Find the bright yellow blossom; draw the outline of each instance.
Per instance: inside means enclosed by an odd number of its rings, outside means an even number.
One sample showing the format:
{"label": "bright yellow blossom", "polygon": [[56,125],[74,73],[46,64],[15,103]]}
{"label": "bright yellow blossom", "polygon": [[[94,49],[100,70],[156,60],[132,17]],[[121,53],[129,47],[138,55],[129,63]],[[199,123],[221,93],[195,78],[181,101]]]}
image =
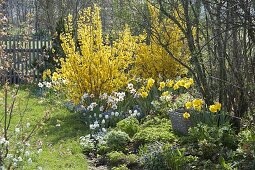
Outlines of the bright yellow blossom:
{"label": "bright yellow blossom", "polygon": [[180,86],[176,83],[173,87],[174,90],[178,90]]}
{"label": "bright yellow blossom", "polygon": [[169,91],[164,91],[166,92],[163,92],[161,96],[168,96],[169,95]]}
{"label": "bright yellow blossom", "polygon": [[185,112],[183,115],[184,118],[187,119],[191,116],[190,115],[188,112]]}
{"label": "bright yellow blossom", "polygon": [[165,88],[166,84],[165,82],[160,82],[160,85],[158,89],[159,90],[161,91],[162,90]]}
{"label": "bright yellow blossom", "polygon": [[151,78],[149,78],[147,82],[147,86],[146,87],[148,90],[151,89],[154,84],[155,80]]}
{"label": "bright yellow blossom", "polygon": [[193,102],[193,107],[195,107],[200,106],[204,103],[202,99],[194,99]]}
{"label": "bright yellow blossom", "polygon": [[172,87],[174,84],[174,80],[171,80],[167,82],[166,85],[168,87]]}
{"label": "bright yellow blossom", "polygon": [[54,72],[52,76],[52,81],[57,81],[58,77],[59,79],[59,74],[56,72]]}
{"label": "bright yellow blossom", "polygon": [[191,108],[193,104],[191,103],[193,102],[186,102],[185,105],[186,108],[189,109]]}
{"label": "bright yellow blossom", "polygon": [[209,108],[210,111],[214,113],[217,112],[217,107],[214,105],[210,105]]}
{"label": "bright yellow blossom", "polygon": [[148,95],[148,93],[144,91],[141,93],[141,97],[144,98],[146,98]]}
{"label": "bright yellow blossom", "polygon": [[221,110],[221,104],[219,102],[215,102],[215,104],[214,105],[210,105],[209,108],[210,111],[214,113]]}
{"label": "bright yellow blossom", "polygon": [[216,101],[215,105],[218,111],[220,111],[222,106],[221,103],[217,102]]}
{"label": "bright yellow blossom", "polygon": [[201,111],[202,106],[204,102],[203,101],[202,99],[194,99],[192,103],[193,103],[193,108],[196,110]]}

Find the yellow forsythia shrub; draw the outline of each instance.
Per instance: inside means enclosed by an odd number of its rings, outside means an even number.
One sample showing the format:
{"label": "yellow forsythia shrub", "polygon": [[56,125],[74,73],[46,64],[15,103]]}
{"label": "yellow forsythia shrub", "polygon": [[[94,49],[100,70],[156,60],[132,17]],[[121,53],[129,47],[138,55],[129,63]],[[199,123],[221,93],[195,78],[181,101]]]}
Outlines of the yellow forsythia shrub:
{"label": "yellow forsythia shrub", "polygon": [[[166,18],[161,21],[159,16],[160,14],[159,10],[151,5],[148,5],[150,11],[151,19],[151,23],[153,31],[156,35],[151,37],[149,46],[145,43],[139,43],[139,48],[137,48],[135,66],[136,64],[135,71],[136,75],[139,75],[145,78],[149,78],[151,77],[158,81],[159,75],[164,79],[169,79],[174,78],[179,75],[186,74],[187,70],[171,57],[168,53],[164,48],[161,43],[167,44],[167,49],[169,49],[175,57],[182,61],[182,62],[187,63],[189,58],[189,54],[187,44],[183,39],[184,35],[181,31],[173,22]],[[161,38],[159,43],[158,38]]]}
{"label": "yellow forsythia shrub", "polygon": [[68,95],[75,103],[79,102],[84,93],[92,94],[96,97],[104,93],[110,93],[119,90],[128,83],[130,77],[129,72],[130,65],[134,63],[133,56],[133,52],[137,45],[137,37],[131,35],[130,29],[126,28],[124,32],[118,36],[121,37],[114,41],[112,46],[109,42],[107,36],[103,37],[102,32],[102,27],[100,15],[100,9],[95,5],[93,9],[89,8],[82,10],[79,15],[77,33],[78,39],[78,43],[77,47],[72,34],[73,28],[72,23],[72,16],[68,16],[68,21],[66,27],[67,33],[61,35],[62,45],[64,51],[67,57],[61,61],[61,69],[57,70],[59,77],[65,80],[66,84],[65,88]]}

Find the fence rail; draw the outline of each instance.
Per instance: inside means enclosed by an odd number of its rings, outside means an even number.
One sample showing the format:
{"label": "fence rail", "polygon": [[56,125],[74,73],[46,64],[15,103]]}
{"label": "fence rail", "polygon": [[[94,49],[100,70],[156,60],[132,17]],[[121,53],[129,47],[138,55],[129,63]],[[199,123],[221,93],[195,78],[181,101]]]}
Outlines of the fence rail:
{"label": "fence rail", "polygon": [[[4,36],[0,37],[0,45],[4,45],[4,50],[7,57],[12,61],[12,65],[11,69],[8,70],[1,74],[0,77],[1,80],[6,79],[11,83],[18,83],[22,81],[26,81],[27,79],[32,80],[37,82],[40,81],[42,76],[39,67],[43,65],[44,60],[43,58],[45,50],[46,49],[50,47],[51,43],[50,38],[46,37],[36,37],[38,36],[28,37],[21,36],[17,35],[19,36]],[[0,63],[1,65],[1,60]]]}

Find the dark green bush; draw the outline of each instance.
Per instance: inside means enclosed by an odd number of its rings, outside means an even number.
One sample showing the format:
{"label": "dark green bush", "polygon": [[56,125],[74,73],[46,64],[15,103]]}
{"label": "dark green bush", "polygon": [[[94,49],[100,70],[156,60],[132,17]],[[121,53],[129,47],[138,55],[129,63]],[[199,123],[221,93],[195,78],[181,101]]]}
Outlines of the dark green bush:
{"label": "dark green bush", "polygon": [[124,119],[117,123],[117,128],[124,132],[125,132],[131,137],[133,137],[135,133],[137,133],[138,132],[140,128],[139,126],[139,122],[136,118],[132,117]]}
{"label": "dark green bush", "polygon": [[238,169],[255,169],[255,129],[248,129],[241,131],[238,135],[238,142],[239,140],[238,148],[235,153],[235,159],[237,163],[238,161]]}
{"label": "dark green bush", "polygon": [[222,126],[212,125],[210,126],[206,124],[201,124],[201,123],[196,125],[196,126],[189,129],[189,136],[186,138],[182,138],[187,145],[186,146],[189,152],[193,155],[200,157],[200,158],[205,160],[209,159],[216,163],[219,163],[219,157],[227,158],[228,156],[228,152],[229,152],[236,149],[237,145],[237,141],[236,136],[230,125],[226,124]]}

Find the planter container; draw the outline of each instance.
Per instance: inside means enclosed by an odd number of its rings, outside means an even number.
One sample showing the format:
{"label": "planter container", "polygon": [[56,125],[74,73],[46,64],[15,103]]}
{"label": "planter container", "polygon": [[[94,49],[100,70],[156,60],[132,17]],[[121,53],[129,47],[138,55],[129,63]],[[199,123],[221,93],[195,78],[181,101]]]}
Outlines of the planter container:
{"label": "planter container", "polygon": [[188,133],[188,128],[192,126],[192,122],[191,121],[189,117],[189,119],[185,119],[183,116],[183,113],[186,111],[172,111],[170,112],[169,113],[170,119],[172,124],[172,128],[175,133],[183,135],[187,135]]}

